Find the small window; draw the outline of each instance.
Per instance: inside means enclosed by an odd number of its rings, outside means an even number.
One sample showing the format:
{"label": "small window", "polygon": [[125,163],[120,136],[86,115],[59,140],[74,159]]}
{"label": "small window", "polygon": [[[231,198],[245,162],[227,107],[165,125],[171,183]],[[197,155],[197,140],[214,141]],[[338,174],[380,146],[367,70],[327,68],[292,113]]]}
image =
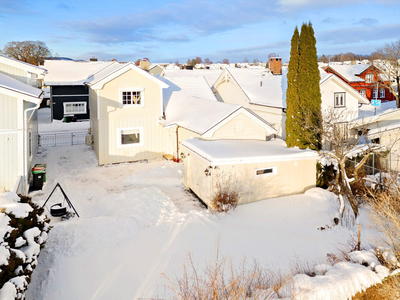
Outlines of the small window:
{"label": "small window", "polygon": [[359,90],[360,94],[364,97],[366,97],[366,89],[363,89]]}
{"label": "small window", "polygon": [[118,130],[119,142],[119,146],[138,146],[143,144],[143,129],[141,128],[127,128],[125,129],[120,129]]}
{"label": "small window", "polygon": [[260,177],[274,175],[276,174],[276,167],[269,167],[267,168],[259,169],[255,170],[255,175],[256,177]]}
{"label": "small window", "polygon": [[64,115],[75,114],[86,114],[87,112],[87,103],[85,102],[65,102],[67,103],[63,103],[64,109]]}
{"label": "small window", "polygon": [[346,106],[345,99],[345,93],[334,93],[334,106],[337,107],[342,107]]}
{"label": "small window", "polygon": [[377,99],[378,95],[378,89],[373,89],[373,98],[376,99]]}
{"label": "small window", "polygon": [[125,89],[121,89],[120,92],[120,103],[124,106],[144,106],[144,93],[143,89],[139,88],[127,88]]}
{"label": "small window", "polygon": [[368,74],[366,74],[365,78],[365,82],[368,83],[372,83],[374,80],[374,74],[370,73]]}
{"label": "small window", "polygon": [[385,98],[385,90],[386,89],[382,88],[380,90],[380,98]]}

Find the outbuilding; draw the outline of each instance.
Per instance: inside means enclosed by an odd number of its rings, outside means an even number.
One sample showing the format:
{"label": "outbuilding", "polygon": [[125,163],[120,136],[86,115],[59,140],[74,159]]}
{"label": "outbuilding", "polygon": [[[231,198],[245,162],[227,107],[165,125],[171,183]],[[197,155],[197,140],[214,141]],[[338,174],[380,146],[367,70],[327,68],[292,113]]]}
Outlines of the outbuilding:
{"label": "outbuilding", "polygon": [[212,140],[190,139],[182,142],[181,148],[184,165],[183,183],[185,187],[195,193],[205,204],[209,205],[211,200],[214,196],[218,185],[222,186],[227,185],[239,192],[239,199],[238,204],[244,204],[270,198],[302,193],[316,185],[316,165],[318,158],[317,152],[310,150],[303,150],[296,148],[288,148],[283,140],[277,139],[269,141],[251,140]]}

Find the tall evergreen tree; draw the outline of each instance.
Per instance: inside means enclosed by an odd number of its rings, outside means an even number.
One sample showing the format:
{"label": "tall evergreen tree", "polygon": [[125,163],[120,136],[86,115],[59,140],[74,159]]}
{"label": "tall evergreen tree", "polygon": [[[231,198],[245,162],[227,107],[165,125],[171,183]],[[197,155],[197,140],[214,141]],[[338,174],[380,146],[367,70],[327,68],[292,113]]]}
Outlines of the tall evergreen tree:
{"label": "tall evergreen tree", "polygon": [[286,142],[288,147],[292,147],[297,145],[297,140],[300,133],[300,123],[298,119],[297,121],[298,113],[297,115],[299,105],[298,86],[299,50],[299,32],[297,27],[296,27],[293,35],[291,41],[290,61],[289,62],[287,78],[286,106],[286,116],[287,116],[285,125],[286,129]]}
{"label": "tall evergreen tree", "polygon": [[[321,149],[321,138],[315,129],[319,129],[322,123],[321,104],[321,97],[319,85],[320,77],[318,66],[318,60],[316,48],[316,41],[311,23],[303,23],[298,41],[297,54],[294,60],[293,73],[298,77],[288,76],[287,105],[287,115],[286,126],[287,144],[290,147],[297,146],[301,148]],[[290,64],[292,64],[292,50],[289,64],[289,71],[291,73]],[[293,95],[295,92],[294,85],[297,89],[297,96]],[[293,36],[298,35],[297,27]],[[292,49],[293,51],[293,37],[292,39]]]}

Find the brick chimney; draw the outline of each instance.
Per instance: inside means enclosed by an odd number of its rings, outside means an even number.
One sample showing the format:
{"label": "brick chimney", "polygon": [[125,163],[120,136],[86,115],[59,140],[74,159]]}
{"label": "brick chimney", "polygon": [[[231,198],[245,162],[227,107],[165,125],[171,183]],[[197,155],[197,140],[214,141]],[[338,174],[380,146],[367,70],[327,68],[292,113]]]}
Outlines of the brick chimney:
{"label": "brick chimney", "polygon": [[150,64],[148,59],[146,58],[145,58],[141,60],[140,61],[139,67],[143,69],[148,71],[149,69]]}
{"label": "brick chimney", "polygon": [[269,61],[269,66],[271,71],[273,75],[281,75],[282,73],[282,58],[278,57],[271,57]]}

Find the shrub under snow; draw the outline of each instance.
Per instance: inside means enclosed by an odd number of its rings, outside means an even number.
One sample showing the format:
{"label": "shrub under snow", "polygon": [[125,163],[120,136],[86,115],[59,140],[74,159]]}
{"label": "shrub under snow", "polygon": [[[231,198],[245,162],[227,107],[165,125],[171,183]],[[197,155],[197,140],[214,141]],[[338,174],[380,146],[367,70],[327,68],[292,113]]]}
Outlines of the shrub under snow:
{"label": "shrub under snow", "polygon": [[24,299],[25,292],[30,281],[31,275],[37,263],[37,259],[40,251],[46,241],[48,232],[50,228],[48,224],[49,220],[45,218],[43,209],[32,203],[30,198],[26,197],[20,197],[16,194],[12,192],[0,193],[0,196],[0,283],[0,300],[5,300]]}

